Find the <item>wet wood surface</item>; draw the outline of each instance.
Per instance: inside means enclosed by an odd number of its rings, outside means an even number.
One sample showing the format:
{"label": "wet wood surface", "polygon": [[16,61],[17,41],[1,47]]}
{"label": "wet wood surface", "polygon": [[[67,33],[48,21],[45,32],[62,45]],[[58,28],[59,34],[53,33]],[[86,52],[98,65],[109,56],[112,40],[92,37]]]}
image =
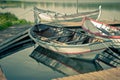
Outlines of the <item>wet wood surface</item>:
{"label": "wet wood surface", "polygon": [[104,70],[96,72],[94,72],[83,74],[75,75],[61,78],[53,79],[54,80],[120,80],[120,68],[111,68],[113,69]]}

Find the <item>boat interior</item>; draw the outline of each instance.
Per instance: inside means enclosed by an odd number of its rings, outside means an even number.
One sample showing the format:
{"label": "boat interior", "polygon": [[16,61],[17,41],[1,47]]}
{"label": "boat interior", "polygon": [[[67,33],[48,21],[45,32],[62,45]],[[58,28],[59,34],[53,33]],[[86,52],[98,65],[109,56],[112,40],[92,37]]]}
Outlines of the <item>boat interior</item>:
{"label": "boat interior", "polygon": [[[113,27],[108,25],[102,24],[104,23],[91,22],[91,26],[96,26],[92,28],[96,28],[100,31],[99,32],[105,35],[112,36],[120,36],[120,29],[116,27]],[[89,23],[89,25],[90,25],[90,24]]]}
{"label": "boat interior", "polygon": [[49,42],[53,42],[51,41],[56,42],[68,44],[85,44],[97,42],[103,42],[103,40],[101,39],[96,38],[92,36],[86,35],[88,34],[79,28],[75,29],[68,28],[68,29],[65,28],[51,27],[47,25],[40,24],[40,25],[35,26],[33,31],[38,38],[39,36],[40,40],[43,40]]}

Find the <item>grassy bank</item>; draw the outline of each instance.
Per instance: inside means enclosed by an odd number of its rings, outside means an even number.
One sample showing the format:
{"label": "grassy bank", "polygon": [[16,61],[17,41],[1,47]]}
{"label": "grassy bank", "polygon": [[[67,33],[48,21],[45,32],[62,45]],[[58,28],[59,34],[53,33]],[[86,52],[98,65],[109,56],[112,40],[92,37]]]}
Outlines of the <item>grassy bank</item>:
{"label": "grassy bank", "polygon": [[21,24],[19,25],[26,24],[30,24],[30,22],[29,22],[24,19],[18,19],[14,14],[8,13],[0,13],[0,30],[6,29],[7,28],[13,25],[16,25]]}

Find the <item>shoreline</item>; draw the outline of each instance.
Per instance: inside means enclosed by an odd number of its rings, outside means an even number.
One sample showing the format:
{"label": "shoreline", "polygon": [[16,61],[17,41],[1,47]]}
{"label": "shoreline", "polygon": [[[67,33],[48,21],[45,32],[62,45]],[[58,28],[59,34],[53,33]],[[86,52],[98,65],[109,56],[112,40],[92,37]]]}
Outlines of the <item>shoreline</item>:
{"label": "shoreline", "polygon": [[[0,43],[1,43],[5,40],[6,40],[19,33],[22,31],[24,31],[30,28],[31,27],[33,26],[30,24],[26,24],[24,25],[15,25],[8,28],[4,30],[0,30]],[[119,26],[116,27],[120,27],[119,23],[120,25],[120,21],[113,21],[101,20],[103,21],[99,21],[104,23],[107,24],[112,24],[110,25],[114,26],[114,24],[118,24]],[[72,22],[70,23],[64,23],[65,25],[72,26],[80,26],[81,23],[79,22],[76,23]]]}

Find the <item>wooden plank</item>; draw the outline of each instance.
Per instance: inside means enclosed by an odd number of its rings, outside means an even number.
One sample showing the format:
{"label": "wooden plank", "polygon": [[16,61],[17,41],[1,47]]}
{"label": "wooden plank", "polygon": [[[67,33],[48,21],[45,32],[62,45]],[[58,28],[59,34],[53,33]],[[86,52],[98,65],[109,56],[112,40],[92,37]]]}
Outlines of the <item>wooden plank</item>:
{"label": "wooden plank", "polygon": [[84,74],[75,75],[61,78],[53,79],[54,80],[120,80],[120,68],[114,68],[110,69],[101,71],[88,73]]}
{"label": "wooden plank", "polygon": [[[70,27],[71,26],[82,26],[82,22],[59,22],[59,24],[65,25]],[[120,21],[108,21],[102,20],[104,21],[100,21],[106,24],[120,24]]]}
{"label": "wooden plank", "polygon": [[[52,23],[47,23],[50,25],[56,26],[69,27],[76,27],[74,26],[78,27],[81,27],[83,23],[82,21],[80,22],[74,22],[70,21],[72,22],[64,22]],[[115,24],[120,25],[120,21],[111,21],[101,20],[103,21],[99,21],[104,23],[106,24],[117,25]]]}
{"label": "wooden plank", "polygon": [[71,26],[82,26],[82,22],[60,22],[60,24],[65,25],[70,27]]}
{"label": "wooden plank", "polygon": [[7,80],[4,75],[0,67],[0,80]]}
{"label": "wooden plank", "polygon": [[22,36],[27,34],[29,29],[25,31],[18,34],[16,34],[16,36],[9,38],[11,39],[6,40],[0,44],[0,49],[1,47],[1,46],[5,45],[10,42]]}

